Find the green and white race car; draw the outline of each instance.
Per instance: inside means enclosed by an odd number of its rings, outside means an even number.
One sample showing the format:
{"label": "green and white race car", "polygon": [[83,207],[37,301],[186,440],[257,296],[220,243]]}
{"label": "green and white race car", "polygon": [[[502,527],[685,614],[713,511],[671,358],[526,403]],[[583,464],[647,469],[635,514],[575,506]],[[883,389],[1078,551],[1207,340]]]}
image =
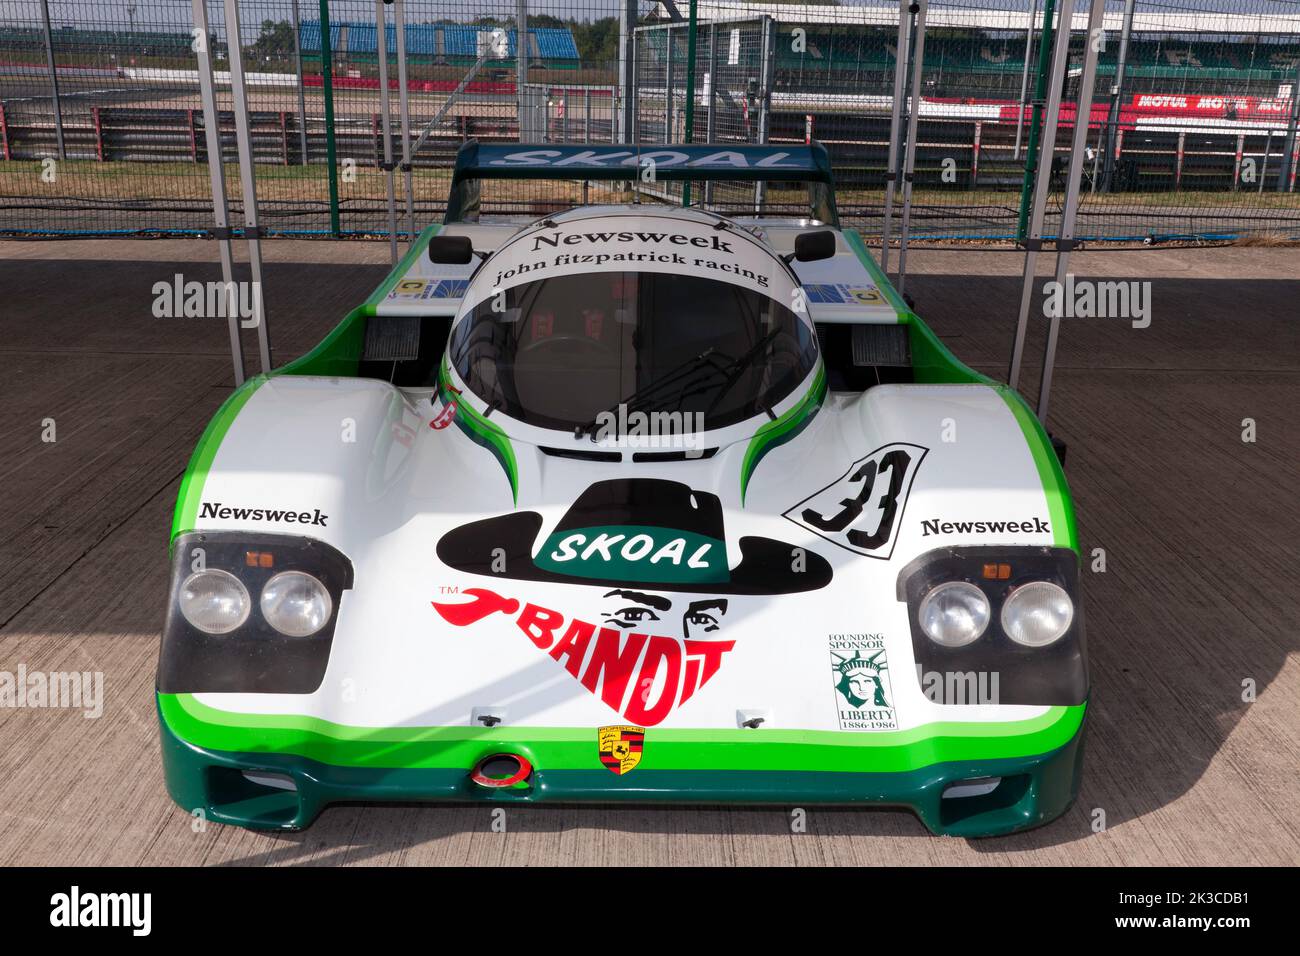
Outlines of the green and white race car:
{"label": "green and white race car", "polygon": [[[303,828],[334,801],[643,801],[871,804],[910,807],[933,833],[992,836],[1058,817],[1077,793],[1088,690],[1074,513],[1060,465],[1045,431],[1017,393],[961,365],[895,292],[855,231],[839,228],[830,169],[822,147],[468,145],[456,161],[445,224],[426,229],[387,281],[305,357],[239,387],[207,427],[183,480],[172,531],[172,581],[156,687],[167,785],[179,806],[217,821],[259,828]],[[522,196],[557,181],[576,181],[618,201],[556,208]],[[515,213],[487,214],[485,190],[517,198]],[[802,206],[777,217],[769,201],[794,196]]]}

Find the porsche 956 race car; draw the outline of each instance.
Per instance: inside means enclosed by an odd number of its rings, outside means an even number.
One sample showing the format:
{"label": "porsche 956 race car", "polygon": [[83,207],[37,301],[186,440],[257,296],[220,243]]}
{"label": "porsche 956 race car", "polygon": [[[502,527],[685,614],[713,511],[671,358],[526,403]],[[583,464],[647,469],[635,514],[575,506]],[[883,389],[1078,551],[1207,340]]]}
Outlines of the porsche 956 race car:
{"label": "porsche 956 race car", "polygon": [[[156,684],[166,782],[178,805],[215,821],[259,828],[301,828],[337,801],[644,801],[872,804],[911,808],[935,834],[994,835],[1038,825],[1063,813],[1077,792],[1088,689],[1074,512],[1050,439],[1018,394],[961,364],[896,293],[854,230],[839,227],[830,168],[822,147],[565,147],[466,145],[457,157],[445,223],[426,229],[385,283],[307,355],[236,390],[206,429],[183,480],[172,530],[171,590]],[[560,208],[528,199],[528,187],[574,181],[610,200]],[[704,205],[680,204],[687,183]]]}

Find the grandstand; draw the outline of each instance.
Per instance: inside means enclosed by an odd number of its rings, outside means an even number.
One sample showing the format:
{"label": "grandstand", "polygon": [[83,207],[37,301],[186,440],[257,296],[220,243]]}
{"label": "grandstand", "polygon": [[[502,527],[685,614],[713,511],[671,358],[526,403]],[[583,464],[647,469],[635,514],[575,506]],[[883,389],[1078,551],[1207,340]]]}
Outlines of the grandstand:
{"label": "grandstand", "polygon": [[[1195,93],[1277,96],[1279,86],[1294,82],[1300,61],[1300,9],[1294,4],[1260,2],[1258,14],[1138,13],[1127,59],[1125,85],[1130,92]],[[897,4],[810,7],[776,3],[733,3],[722,0],[700,0],[700,18],[715,18],[722,24],[771,15],[780,34],[798,26],[806,30],[806,49],[796,53],[789,42],[776,42],[775,89],[790,92],[847,92],[854,88],[890,89],[892,82],[897,25]],[[931,38],[926,48],[925,94],[940,97],[1019,95],[1028,14],[1024,0],[982,0],[978,6],[930,5],[929,22]],[[1112,42],[1101,53],[1098,67],[1099,87],[1117,72],[1118,42]],[[654,70],[665,63],[665,37],[647,36],[648,69]],[[1107,4],[1106,28],[1114,38],[1120,30],[1119,3]],[[740,52],[756,71],[761,50],[752,44]],[[1081,59],[1083,35],[1077,36],[1071,53]],[[661,5],[656,20],[671,19]],[[1178,5],[1194,11],[1194,0]]]}
{"label": "grandstand", "polygon": [[[494,27],[451,23],[409,24],[405,30],[408,62],[468,66],[478,58],[478,35]],[[576,42],[570,30],[562,28],[533,28],[528,31],[528,60],[530,65],[547,69],[578,69],[580,64]],[[342,22],[331,23],[330,42],[334,54],[341,59],[360,62],[373,61],[377,54],[377,29],[374,23]],[[319,54],[321,34],[320,21],[303,21],[300,32],[303,54]],[[517,31],[507,29],[508,56],[494,65],[512,66],[518,50]],[[385,38],[390,52],[396,49],[396,34],[394,25],[388,25]]]}

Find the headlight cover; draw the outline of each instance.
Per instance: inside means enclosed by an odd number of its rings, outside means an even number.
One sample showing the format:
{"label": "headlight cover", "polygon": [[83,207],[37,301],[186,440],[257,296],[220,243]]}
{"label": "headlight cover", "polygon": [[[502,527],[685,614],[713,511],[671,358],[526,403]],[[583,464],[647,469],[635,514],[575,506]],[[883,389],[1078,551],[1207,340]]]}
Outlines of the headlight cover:
{"label": "headlight cover", "polygon": [[938,585],[925,594],[920,603],[917,614],[918,624],[930,639],[945,647],[962,647],[978,639],[987,628],[990,618],[990,604],[983,591],[974,585],[964,581],[950,581]]}
{"label": "headlight cover", "polygon": [[[159,659],[157,686],[160,693],[242,693],[309,694],[319,689],[327,669],[344,594],[353,586],[354,574],[350,559],[331,544],[302,536],[239,530],[185,532],[173,540],[169,604]],[[203,626],[207,618],[198,614],[200,590],[189,584],[229,584],[229,577],[237,580],[245,592],[245,612],[221,615],[220,622],[232,628],[227,633],[214,633]],[[211,580],[192,574],[199,567],[215,573]]]}
{"label": "headlight cover", "polygon": [[1057,641],[1067,632],[1074,618],[1074,604],[1067,592],[1056,584],[1046,581],[1031,581],[1016,588],[1005,598],[1000,615],[1002,629],[1011,640],[1025,647],[1045,647]]}
{"label": "headlight cover", "polygon": [[333,608],[331,597],[323,584],[312,575],[299,571],[284,571],[273,576],[262,589],[260,600],[261,613],[269,624],[282,634],[293,637],[308,637],[320,631],[330,619]]}
{"label": "headlight cover", "polygon": [[215,635],[228,634],[242,626],[248,619],[251,608],[251,599],[243,583],[231,573],[220,569],[210,568],[191,573],[184,581],[179,590],[178,601],[180,610],[186,621],[202,632]]}

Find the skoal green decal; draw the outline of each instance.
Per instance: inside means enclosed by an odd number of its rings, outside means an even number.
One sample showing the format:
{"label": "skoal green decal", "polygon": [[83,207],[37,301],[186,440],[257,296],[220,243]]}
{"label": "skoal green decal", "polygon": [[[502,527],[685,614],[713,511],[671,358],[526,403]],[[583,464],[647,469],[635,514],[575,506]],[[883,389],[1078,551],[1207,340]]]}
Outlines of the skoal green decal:
{"label": "skoal green decal", "polygon": [[536,561],[537,565],[559,574],[608,580],[665,583],[701,582],[723,583],[729,580],[725,545],[721,540],[696,533],[652,526],[619,526],[615,527],[569,529],[549,535]]}

